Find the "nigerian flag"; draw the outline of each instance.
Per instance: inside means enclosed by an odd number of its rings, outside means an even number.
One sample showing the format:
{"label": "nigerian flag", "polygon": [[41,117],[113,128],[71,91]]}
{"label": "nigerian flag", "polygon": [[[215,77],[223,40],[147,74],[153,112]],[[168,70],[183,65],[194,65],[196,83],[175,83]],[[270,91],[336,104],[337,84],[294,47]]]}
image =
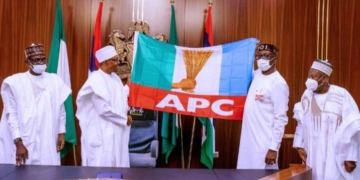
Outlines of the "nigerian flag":
{"label": "nigerian flag", "polygon": [[[162,147],[161,151],[166,163],[168,163],[168,159],[173,149],[175,148],[177,140],[179,134],[178,119],[178,115],[173,113],[163,112],[162,125],[161,129],[162,143]],[[170,30],[170,34],[169,43],[174,45],[178,45],[178,40],[177,36],[176,25],[175,12],[174,5],[171,5],[171,15]]]}
{"label": "nigerian flag", "polygon": [[[203,124],[202,131],[202,136],[201,153],[201,157],[200,161],[207,167],[210,169],[214,168],[213,167],[214,158],[215,146],[215,132],[213,124],[213,118],[208,118],[198,117],[199,121]],[[203,41],[203,46],[206,47],[213,46],[214,44],[213,39],[212,22],[211,5],[209,5],[208,8],[208,13],[205,25],[205,29]]]}
{"label": "nigerian flag", "polygon": [[[67,52],[65,36],[62,13],[61,7],[60,0],[56,0],[56,10],[54,27],[49,59],[47,71],[50,73],[55,73],[71,88],[69,68]],[[64,157],[67,153],[71,151],[72,147],[77,144],[76,137],[76,132],[74,120],[74,113],[72,99],[72,95],[71,93],[64,103],[65,107],[66,115],[66,125],[65,144],[64,148],[61,152],[61,157]]]}
{"label": "nigerian flag", "polygon": [[212,119],[213,118],[197,117],[203,126],[202,131],[202,135],[201,154],[200,160],[207,168],[212,169],[213,167],[214,159],[213,155],[215,147],[214,141],[215,137],[214,136],[215,134]]}

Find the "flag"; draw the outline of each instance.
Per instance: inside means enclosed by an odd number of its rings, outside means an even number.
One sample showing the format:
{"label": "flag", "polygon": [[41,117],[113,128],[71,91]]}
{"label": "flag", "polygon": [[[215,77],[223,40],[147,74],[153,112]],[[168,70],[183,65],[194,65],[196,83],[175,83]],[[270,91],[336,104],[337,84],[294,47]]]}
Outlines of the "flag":
{"label": "flag", "polygon": [[[52,40],[49,59],[47,71],[50,73],[56,73],[64,81],[67,86],[71,88],[71,87],[68,58],[63,20],[60,0],[56,0],[56,7],[55,22]],[[71,93],[64,103],[66,114],[66,125],[65,144],[64,148],[61,152],[61,157],[64,157],[67,153],[71,151],[72,147],[77,144],[76,135],[76,131],[74,119],[74,111],[73,106],[72,95]]]}
{"label": "flag", "polygon": [[214,44],[213,38],[212,23],[212,12],[211,14],[212,7],[209,5],[207,13],[207,17],[205,25],[205,29],[203,41],[203,46],[206,47],[213,46]]}
{"label": "flag", "polygon": [[175,10],[174,5],[171,5],[171,17],[170,28],[170,32],[169,43],[174,45],[178,45],[178,41],[177,34],[176,25]]}
{"label": "flag", "polygon": [[[178,117],[178,115],[176,114],[171,113],[163,112],[162,123],[161,133],[162,139],[162,153],[166,163],[168,163],[168,158],[170,154],[175,147],[176,145],[176,141],[179,134]],[[176,25],[175,10],[173,5],[171,5],[171,13],[170,32],[169,43],[174,45],[178,45],[177,33],[176,29]]]}
{"label": "flag", "polygon": [[131,79],[132,84],[130,91],[130,106],[195,116],[237,120],[242,119],[243,110],[248,88],[250,85],[254,60],[255,47],[258,40],[254,38],[250,38],[243,40],[221,45],[199,48],[182,47],[158,41],[145,35],[136,32],[134,42],[134,62],[133,71]]}
{"label": "flag", "polygon": [[[198,118],[202,124],[202,126],[201,157],[200,161],[207,167],[212,170],[213,165],[213,161],[215,149],[215,131],[214,127],[213,118],[204,118],[198,117]],[[213,40],[212,25],[212,20],[211,5],[209,5],[208,8],[207,18],[205,24],[205,28],[203,40],[203,47],[207,47],[215,45],[214,44]]]}
{"label": "flag", "polygon": [[213,139],[214,137],[213,125],[209,118],[199,117],[197,117],[202,124],[206,128],[203,128],[203,132],[205,130],[202,140],[201,151],[201,156],[200,160],[207,168],[212,169],[213,167],[213,163],[214,143]]}
{"label": "flag", "polygon": [[91,51],[90,58],[90,62],[89,71],[91,72],[96,70],[99,69],[99,63],[95,56],[95,52],[101,48],[101,24],[102,12],[103,2],[101,1],[99,5],[99,6],[96,18],[95,26],[92,38]]}
{"label": "flag", "polygon": [[170,155],[173,149],[175,148],[178,135],[179,135],[179,129],[177,115],[173,113],[169,113],[165,112],[163,113],[162,124],[161,132],[162,140],[162,154],[165,159],[165,162],[168,163],[168,158]]}

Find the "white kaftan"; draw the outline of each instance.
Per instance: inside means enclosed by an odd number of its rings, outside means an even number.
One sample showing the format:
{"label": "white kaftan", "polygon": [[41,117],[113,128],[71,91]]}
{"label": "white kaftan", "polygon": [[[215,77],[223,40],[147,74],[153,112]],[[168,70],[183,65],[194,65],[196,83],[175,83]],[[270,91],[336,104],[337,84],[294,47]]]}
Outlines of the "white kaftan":
{"label": "white kaftan", "polygon": [[70,94],[72,90],[57,75],[44,72],[39,76],[32,75],[28,72],[23,72],[7,77],[3,82],[1,89],[1,94],[4,105],[0,126],[0,163],[15,163],[16,147],[13,142],[13,140],[20,137],[25,147],[27,148],[29,157],[26,161],[26,164],[47,165],[60,165],[60,155],[57,151],[57,145],[58,135],[65,132],[66,116],[63,103]]}
{"label": "white kaftan", "polygon": [[237,165],[237,169],[278,169],[277,161],[275,165],[267,165],[265,162],[265,158],[268,150],[278,151],[280,147],[285,127],[288,121],[287,113],[289,97],[289,89],[286,82],[278,71],[268,75],[263,75],[259,69],[254,72],[254,77],[249,90],[248,93],[244,109],[241,135]]}
{"label": "white kaftan", "polygon": [[81,140],[81,144],[82,166],[96,166],[119,167],[129,167],[129,152],[128,147],[130,128],[127,124],[127,109],[128,111],[127,95],[124,87],[119,77],[115,73],[107,74],[101,70],[99,70],[91,73],[88,79],[79,92],[76,102],[77,104],[77,109],[76,116],[79,120],[82,133]]}
{"label": "white kaftan", "polygon": [[334,85],[330,85],[328,92],[324,94],[316,94],[309,90],[305,90],[300,102],[295,105],[294,110],[294,117],[298,123],[296,129],[294,140],[293,147],[298,148],[304,148],[307,154],[306,164],[312,168],[313,180],[323,180],[360,179],[359,173],[360,168],[358,167],[351,173],[346,173],[344,165],[344,161],[353,161],[358,162],[359,154],[359,147],[360,117],[358,108],[354,100],[348,92],[343,88]]}

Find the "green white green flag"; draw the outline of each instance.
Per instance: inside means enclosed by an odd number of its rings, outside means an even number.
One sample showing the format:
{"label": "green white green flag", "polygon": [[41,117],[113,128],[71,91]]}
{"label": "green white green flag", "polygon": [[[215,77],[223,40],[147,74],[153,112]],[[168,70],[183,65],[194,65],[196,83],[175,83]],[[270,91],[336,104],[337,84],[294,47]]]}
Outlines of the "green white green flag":
{"label": "green white green flag", "polygon": [[[64,25],[63,21],[61,5],[60,0],[56,0],[56,10],[54,27],[49,59],[47,71],[50,73],[56,73],[71,89],[71,87],[68,58],[67,51],[65,36]],[[74,112],[73,107],[72,94],[71,93],[64,103],[65,107],[66,115],[66,127],[65,142],[65,146],[61,153],[61,157],[63,157],[69,152],[70,152],[73,146],[77,144],[76,135],[76,131],[74,119]]]}
{"label": "green white green flag", "polygon": [[[179,129],[177,115],[172,113],[163,112],[162,123],[161,135],[162,137],[162,149],[161,151],[166,163],[168,163],[168,158],[175,147],[176,145],[177,138],[179,134]],[[177,33],[176,28],[175,9],[173,5],[171,5],[171,15],[170,30],[170,34],[169,43],[174,45],[178,45]]]}

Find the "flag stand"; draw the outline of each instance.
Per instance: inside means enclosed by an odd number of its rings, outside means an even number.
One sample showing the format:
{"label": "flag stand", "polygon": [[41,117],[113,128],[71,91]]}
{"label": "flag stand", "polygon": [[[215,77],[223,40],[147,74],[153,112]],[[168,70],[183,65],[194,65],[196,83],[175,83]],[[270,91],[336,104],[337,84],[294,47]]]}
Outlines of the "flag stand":
{"label": "flag stand", "polygon": [[76,152],[75,146],[73,143],[73,153],[74,161],[74,165],[77,166]]}
{"label": "flag stand", "polygon": [[193,123],[192,132],[190,146],[189,154],[188,165],[188,169],[190,169],[191,159],[192,150],[193,144],[194,134],[196,121],[196,117],[194,115]]}
{"label": "flag stand", "polygon": [[181,140],[180,138],[181,144],[181,157],[182,169],[186,168],[184,166],[184,152],[183,148],[184,150],[183,145],[183,137],[182,128],[183,130],[182,125],[182,123],[181,114],[178,114],[179,118],[180,130],[180,136]]}

